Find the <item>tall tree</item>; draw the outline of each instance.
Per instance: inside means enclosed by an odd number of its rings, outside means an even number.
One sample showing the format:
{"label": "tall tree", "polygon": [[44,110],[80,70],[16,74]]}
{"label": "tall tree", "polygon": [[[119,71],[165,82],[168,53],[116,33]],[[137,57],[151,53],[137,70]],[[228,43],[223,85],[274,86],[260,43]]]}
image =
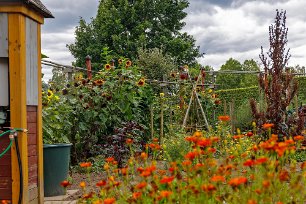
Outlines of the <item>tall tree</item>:
{"label": "tall tree", "polygon": [[133,60],[137,58],[137,52],[138,48],[143,48],[147,49],[156,48],[160,48],[176,60],[176,63],[183,64],[194,62],[196,57],[200,56],[199,47],[195,47],[195,41],[192,36],[185,33],[180,32],[185,24],[182,20],[186,17],[187,13],[183,10],[189,6],[188,0],[101,0],[99,6],[97,15],[90,23],[86,23],[84,19],[80,19],[79,25],[75,31],[76,40],[74,44],[67,45],[69,49],[76,59],[78,65],[82,65],[86,55],[91,55],[93,62],[101,62],[101,58],[100,53],[103,47],[109,47],[110,50],[113,50],[115,55],[128,57]]}
{"label": "tall tree", "polygon": [[[240,87],[242,79],[242,76],[237,74],[229,74],[219,73],[217,77],[217,84],[221,85],[217,88],[220,89],[227,89],[236,88]],[[240,62],[239,61],[232,58],[228,59],[225,64],[221,66],[220,71],[225,71],[223,72],[230,71],[242,71],[242,66]]]}
{"label": "tall tree", "polygon": [[[247,87],[254,86],[258,85],[258,74],[253,74],[254,73],[250,74],[243,74],[243,78],[241,82],[241,87]],[[250,60],[245,60],[243,64],[242,65],[242,70],[245,71],[250,71],[259,72],[260,70],[260,69],[256,62],[252,59]]]}

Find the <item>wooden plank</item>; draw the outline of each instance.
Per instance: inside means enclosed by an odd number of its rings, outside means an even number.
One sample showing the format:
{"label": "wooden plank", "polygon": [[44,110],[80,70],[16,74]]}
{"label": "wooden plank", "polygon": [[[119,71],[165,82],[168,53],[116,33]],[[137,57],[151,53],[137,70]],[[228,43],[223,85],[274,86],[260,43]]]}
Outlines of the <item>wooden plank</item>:
{"label": "wooden plank", "polygon": [[[17,13],[9,13],[8,16],[9,25],[9,58],[10,80],[10,110],[11,126],[17,128],[25,128],[25,130],[27,126],[26,93],[26,48],[25,44],[26,38],[25,34],[26,30],[25,23],[25,16]],[[18,138],[19,148],[21,156],[23,179],[23,195],[22,203],[28,203],[28,162],[27,141],[27,137],[25,133],[19,133]],[[18,162],[16,154],[16,148],[14,144],[11,149],[12,163],[12,203],[18,203],[20,184]]]}
{"label": "wooden plank", "polygon": [[5,13],[0,13],[0,57],[8,57],[8,21],[7,14]]}
{"label": "wooden plank", "polygon": [[19,5],[8,5],[6,6],[0,6],[0,13],[17,13],[22,14],[28,17],[29,17],[35,21],[41,24],[45,23],[44,22],[44,20],[43,16],[32,10],[31,10],[25,6]]}
{"label": "wooden plank", "polygon": [[38,79],[37,77],[38,85],[38,97],[37,118],[37,136],[38,164],[38,185],[39,203],[43,204],[44,202],[44,188],[43,167],[43,144],[42,123],[42,83],[41,62],[41,25],[37,23],[37,48],[38,54],[37,52],[38,60]]}
{"label": "wooden plank", "polygon": [[0,168],[0,177],[9,177],[10,179],[11,175],[11,166],[9,165],[2,165],[1,163]]}
{"label": "wooden plank", "polygon": [[38,58],[37,53],[37,23],[31,19],[30,18],[26,18],[26,80],[26,85],[27,101],[27,105],[33,105],[37,106],[38,104],[38,90],[37,71],[37,64]]}
{"label": "wooden plank", "polygon": [[[8,71],[8,59],[6,58],[0,58],[0,94],[0,106],[8,106],[9,104],[9,88]],[[0,42],[0,46],[3,46],[1,44],[1,41]],[[0,40],[1,40],[1,36],[0,35]],[[1,33],[1,29],[0,31]],[[0,48],[1,50],[1,47]]]}

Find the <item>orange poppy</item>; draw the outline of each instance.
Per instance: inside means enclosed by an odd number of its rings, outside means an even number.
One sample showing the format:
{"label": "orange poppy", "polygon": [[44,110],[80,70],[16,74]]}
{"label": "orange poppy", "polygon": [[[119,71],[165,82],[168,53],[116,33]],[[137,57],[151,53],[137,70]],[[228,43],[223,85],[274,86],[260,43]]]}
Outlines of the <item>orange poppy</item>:
{"label": "orange poppy", "polygon": [[295,141],[302,141],[306,138],[305,137],[301,135],[298,135],[293,137]]}
{"label": "orange poppy", "polygon": [[96,186],[100,187],[105,186],[107,182],[104,180],[102,180],[98,182],[97,181]]}
{"label": "orange poppy", "polygon": [[80,162],[80,167],[85,168],[91,167],[92,165],[92,163],[90,162],[82,162],[81,164]]}
{"label": "orange poppy", "polygon": [[135,199],[135,200],[141,197],[142,193],[140,192],[134,192],[132,195],[133,199]]}
{"label": "orange poppy", "polygon": [[162,184],[169,184],[174,180],[174,176],[169,177],[166,176],[164,177],[160,180],[161,185]]}
{"label": "orange poppy", "polygon": [[138,183],[135,187],[135,188],[140,190],[146,187],[147,185],[147,183],[145,182],[140,182],[142,183]]}
{"label": "orange poppy", "polygon": [[172,195],[172,191],[168,191],[164,190],[160,192],[160,196],[163,198],[167,198],[170,197],[171,193]]}
{"label": "orange poppy", "polygon": [[227,183],[233,187],[236,187],[242,184],[246,184],[247,182],[247,178],[243,177],[235,177],[237,178],[233,178]]}

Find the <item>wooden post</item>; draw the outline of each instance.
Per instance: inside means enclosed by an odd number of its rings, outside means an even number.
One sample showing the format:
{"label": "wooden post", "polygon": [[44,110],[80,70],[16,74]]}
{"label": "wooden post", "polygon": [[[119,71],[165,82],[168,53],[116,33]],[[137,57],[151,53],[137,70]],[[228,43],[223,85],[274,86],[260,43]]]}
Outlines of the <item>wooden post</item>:
{"label": "wooden post", "polygon": [[[10,100],[11,126],[26,129],[27,125],[26,97],[26,51],[25,42],[26,38],[25,33],[25,17],[21,15],[17,14],[9,14],[8,19],[9,25],[15,25],[13,26],[9,26],[9,55],[10,77]],[[23,196],[22,203],[28,203],[28,162],[27,141],[27,137],[25,133],[20,133],[17,139],[18,139],[22,165],[23,167],[21,172],[19,172],[17,156],[16,155],[16,148],[14,145],[11,153],[12,157],[12,190],[12,203],[18,203],[19,189],[23,187]],[[21,173],[23,174],[23,186],[20,186],[20,181],[19,174]]]}
{"label": "wooden post", "polygon": [[87,74],[87,78],[91,80],[92,78],[92,71],[91,62],[91,58],[88,54],[85,59],[86,60]]}

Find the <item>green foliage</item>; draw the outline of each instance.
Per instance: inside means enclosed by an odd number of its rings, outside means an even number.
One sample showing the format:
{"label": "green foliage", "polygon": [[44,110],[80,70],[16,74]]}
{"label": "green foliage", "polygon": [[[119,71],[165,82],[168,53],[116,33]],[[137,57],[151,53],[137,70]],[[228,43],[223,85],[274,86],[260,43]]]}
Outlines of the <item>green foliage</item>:
{"label": "green foliage", "polygon": [[109,47],[114,53],[115,57],[126,56],[133,60],[137,59],[138,48],[144,48],[148,49],[157,48],[163,48],[164,52],[172,57],[177,63],[182,64],[194,62],[195,58],[199,56],[199,48],[195,46],[195,41],[192,36],[180,32],[185,24],[182,20],[187,16],[185,10],[189,4],[187,0],[173,0],[169,1],[163,0],[154,1],[148,0],[131,1],[123,0],[105,0],[100,2],[97,15],[90,23],[86,23],[82,17],[75,31],[75,43],[67,46],[77,61],[77,65],[82,66],[86,55],[92,56],[92,62],[97,63],[102,62],[100,54],[101,50],[105,47]]}
{"label": "green foliage", "polygon": [[[237,74],[219,74],[217,77],[217,84],[220,84],[219,89],[231,89],[236,88],[240,86],[242,80],[242,76]],[[221,66],[220,71],[242,71],[242,66],[239,61],[236,60],[232,58],[230,58],[225,64]]]}
{"label": "green foliage", "polygon": [[177,70],[177,66],[173,61],[169,55],[165,55],[163,54],[161,49],[155,48],[152,49],[139,49],[138,52],[138,59],[136,63],[140,68],[145,76],[150,79],[159,80],[161,81],[165,78],[163,77],[167,78],[169,77],[171,72],[175,70]]}
{"label": "green foliage", "polygon": [[296,77],[295,79],[297,80],[298,84],[298,91],[297,95],[298,97],[298,101],[303,104],[306,104],[306,77]]}
{"label": "green foliage", "polygon": [[[242,79],[240,87],[249,87],[258,85],[258,74],[243,74],[243,79]],[[242,65],[242,70],[245,71],[260,71],[260,69],[256,62],[252,59],[250,60],[245,60],[243,64]]]}

